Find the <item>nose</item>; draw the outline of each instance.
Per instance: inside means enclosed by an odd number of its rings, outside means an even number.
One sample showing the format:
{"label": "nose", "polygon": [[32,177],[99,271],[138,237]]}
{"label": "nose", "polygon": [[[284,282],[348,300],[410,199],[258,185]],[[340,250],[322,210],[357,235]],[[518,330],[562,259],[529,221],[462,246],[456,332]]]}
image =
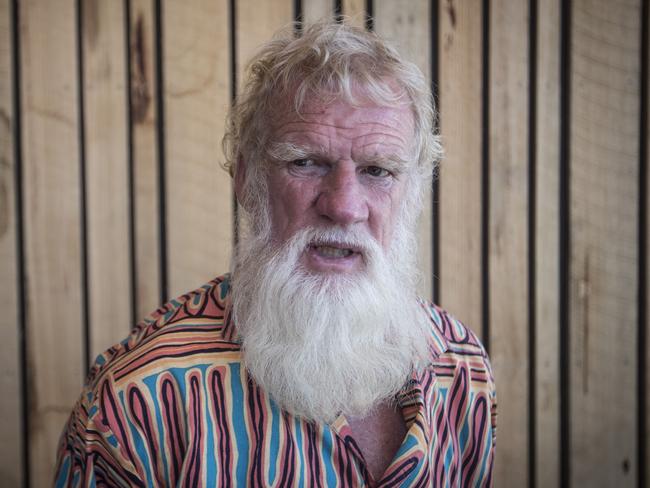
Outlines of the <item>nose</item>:
{"label": "nose", "polygon": [[316,203],[316,208],[320,216],[331,222],[342,225],[348,225],[368,220],[368,207],[363,185],[358,181],[355,163],[347,164],[340,162],[323,178],[319,194]]}

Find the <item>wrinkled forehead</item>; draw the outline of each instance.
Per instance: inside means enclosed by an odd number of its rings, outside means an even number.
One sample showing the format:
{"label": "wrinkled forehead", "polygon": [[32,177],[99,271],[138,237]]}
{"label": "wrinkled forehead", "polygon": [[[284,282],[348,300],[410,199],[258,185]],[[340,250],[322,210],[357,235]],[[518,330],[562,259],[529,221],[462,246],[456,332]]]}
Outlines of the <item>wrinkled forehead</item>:
{"label": "wrinkled forehead", "polygon": [[387,106],[377,105],[367,101],[357,104],[341,100],[325,101],[321,99],[311,99],[304,102],[299,111],[289,102],[279,107],[271,121],[266,142],[268,150],[288,150],[291,145],[294,152],[301,151],[306,153],[336,155],[334,148],[341,149],[348,145],[355,156],[363,159],[386,158],[402,162],[407,166],[414,164],[416,151],[413,115],[409,106],[397,104]]}
{"label": "wrinkled forehead", "polygon": [[329,91],[308,92],[308,96],[300,96],[295,89],[284,94],[279,94],[271,100],[269,122],[267,129],[271,134],[280,126],[288,121],[301,121],[317,123],[324,119],[331,119],[333,115],[345,114],[347,123],[352,124],[359,121],[360,114],[384,120],[402,128],[405,133],[415,135],[415,115],[411,101],[404,90],[394,83],[389,86],[393,98],[373,96],[369,89],[353,86],[349,93],[333,93]]}

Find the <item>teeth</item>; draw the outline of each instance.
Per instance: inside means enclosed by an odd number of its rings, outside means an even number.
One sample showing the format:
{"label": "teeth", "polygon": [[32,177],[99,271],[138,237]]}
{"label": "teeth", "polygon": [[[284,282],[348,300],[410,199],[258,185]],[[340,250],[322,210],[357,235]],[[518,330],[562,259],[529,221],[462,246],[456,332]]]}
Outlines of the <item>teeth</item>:
{"label": "teeth", "polygon": [[325,257],[334,258],[341,258],[350,256],[353,252],[349,249],[344,249],[328,246],[323,245],[321,246],[316,246],[316,249],[319,254]]}

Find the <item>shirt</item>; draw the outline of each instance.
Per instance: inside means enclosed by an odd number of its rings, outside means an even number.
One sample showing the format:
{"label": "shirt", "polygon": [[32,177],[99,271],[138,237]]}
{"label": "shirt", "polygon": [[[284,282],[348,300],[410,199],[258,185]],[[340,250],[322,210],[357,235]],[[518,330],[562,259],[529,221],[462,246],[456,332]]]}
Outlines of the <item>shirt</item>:
{"label": "shirt", "polygon": [[422,303],[431,320],[430,364],[418,373],[414,372],[396,398],[408,432],[381,480],[373,480],[343,415],[330,425],[305,421],[282,410],[256,385],[242,365],[241,353],[230,311],[230,287],[226,275],[161,307],[136,327],[127,339],[100,355],[92,367],[85,386],[61,436],[57,459],[56,486],[260,486],[352,487],[369,486],[491,486],[496,424],[496,397],[490,365],[484,348],[471,331],[438,307]]}

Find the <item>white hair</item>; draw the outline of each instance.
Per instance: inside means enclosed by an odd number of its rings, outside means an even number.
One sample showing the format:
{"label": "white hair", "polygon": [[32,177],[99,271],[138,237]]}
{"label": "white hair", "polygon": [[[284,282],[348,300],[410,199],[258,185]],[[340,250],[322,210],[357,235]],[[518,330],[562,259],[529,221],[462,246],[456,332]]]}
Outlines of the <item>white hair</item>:
{"label": "white hair", "polygon": [[266,203],[265,176],[269,159],[266,153],[274,116],[280,107],[285,111],[288,100],[293,100],[293,109],[299,114],[305,101],[316,99],[326,104],[338,100],[354,105],[369,104],[391,107],[408,106],[413,114],[415,157],[414,174],[409,184],[409,193],[416,193],[414,200],[419,200],[421,191],[429,185],[435,164],[443,154],[439,139],[433,130],[435,115],[431,90],[419,68],[414,64],[404,60],[390,44],[374,33],[355,27],[344,22],[322,21],[303,28],[300,36],[296,37],[292,26],[279,31],[273,39],[259,50],[247,67],[246,82],[228,114],[223,146],[226,159],[225,164],[233,176],[239,169],[239,165],[245,162],[247,176],[240,199],[248,212],[255,212]]}

